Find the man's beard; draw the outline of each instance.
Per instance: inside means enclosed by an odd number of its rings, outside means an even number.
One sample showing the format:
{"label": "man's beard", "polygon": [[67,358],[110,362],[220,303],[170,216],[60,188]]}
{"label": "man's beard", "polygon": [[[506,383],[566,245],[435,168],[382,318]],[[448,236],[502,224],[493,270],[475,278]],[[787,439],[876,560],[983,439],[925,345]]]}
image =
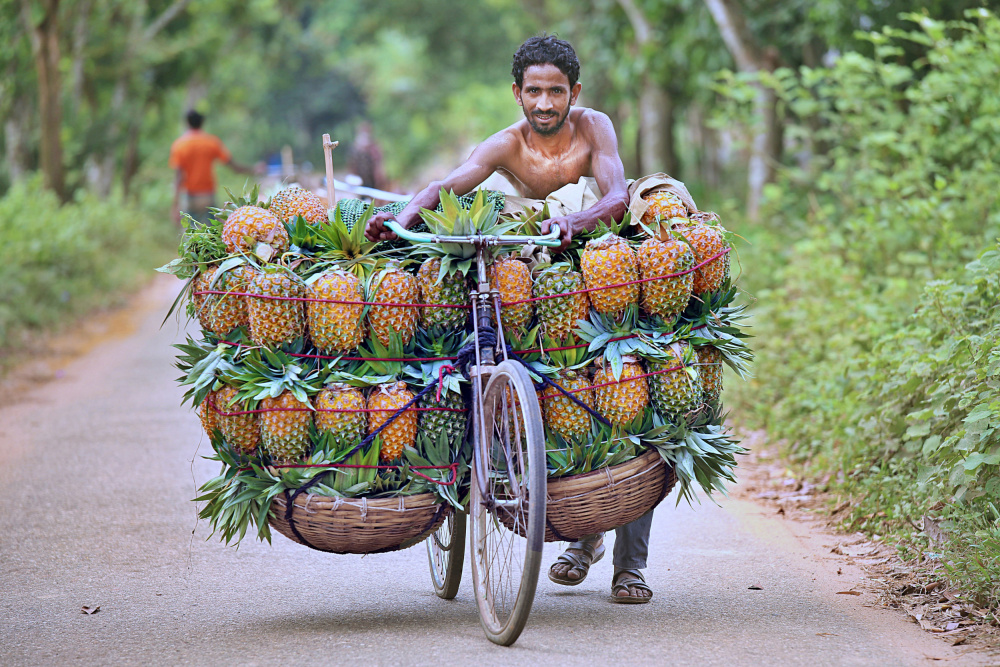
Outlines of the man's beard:
{"label": "man's beard", "polygon": [[555,124],[550,127],[541,127],[533,120],[534,112],[531,114],[525,113],[526,118],[534,131],[543,136],[551,136],[557,133],[567,120],[569,112],[569,108],[568,106],[563,114],[559,114],[555,123]]}

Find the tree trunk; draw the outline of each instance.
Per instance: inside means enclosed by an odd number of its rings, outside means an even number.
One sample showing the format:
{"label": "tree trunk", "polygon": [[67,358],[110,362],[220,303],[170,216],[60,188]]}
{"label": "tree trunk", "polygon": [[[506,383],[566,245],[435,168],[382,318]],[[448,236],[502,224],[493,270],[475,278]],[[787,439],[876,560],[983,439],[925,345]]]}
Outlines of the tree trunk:
{"label": "tree trunk", "polygon": [[[679,168],[673,138],[673,105],[669,93],[647,71],[644,75],[638,103],[639,137],[638,141],[640,173],[645,174],[663,171],[673,174]],[[641,51],[652,42],[654,36],[652,28],[648,20],[633,0],[618,0],[619,4],[625,12],[634,31],[636,43]]]}
{"label": "tree trunk", "polygon": [[[774,179],[775,171],[781,155],[782,131],[776,109],[777,101],[775,93],[758,81],[755,85],[757,91],[753,103],[753,123],[751,145],[748,168],[748,194],[747,205],[749,218],[755,221],[759,216],[759,211],[764,185]],[[741,72],[752,73],[774,70],[778,64],[777,52],[773,48],[766,51],[761,50],[747,27],[743,11],[737,0],[703,0],[718,27],[723,40]]]}
{"label": "tree trunk", "polygon": [[60,55],[59,32],[59,0],[44,0],[40,3],[43,10],[43,19],[37,24],[31,19],[31,5],[28,0],[21,0],[21,14],[30,39],[38,82],[39,111],[41,128],[40,161],[46,184],[63,202],[67,200],[61,133],[62,126],[61,103],[62,83],[59,68]]}

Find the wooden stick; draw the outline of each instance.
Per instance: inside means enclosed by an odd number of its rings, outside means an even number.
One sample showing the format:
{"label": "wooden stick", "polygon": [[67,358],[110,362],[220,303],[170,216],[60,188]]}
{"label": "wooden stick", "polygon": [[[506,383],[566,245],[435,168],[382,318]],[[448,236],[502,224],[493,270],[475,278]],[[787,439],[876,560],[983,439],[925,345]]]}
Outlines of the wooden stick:
{"label": "wooden stick", "polygon": [[335,207],[335,192],[333,168],[332,157],[332,151],[339,145],[339,141],[331,142],[330,134],[322,134],[325,157],[328,201],[330,210]]}

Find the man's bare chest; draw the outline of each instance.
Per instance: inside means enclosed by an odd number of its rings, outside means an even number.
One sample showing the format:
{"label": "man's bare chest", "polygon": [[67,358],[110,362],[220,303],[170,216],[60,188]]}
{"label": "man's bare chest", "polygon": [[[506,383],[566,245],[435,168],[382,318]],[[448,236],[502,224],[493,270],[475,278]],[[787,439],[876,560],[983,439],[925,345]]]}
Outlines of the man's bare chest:
{"label": "man's bare chest", "polygon": [[526,152],[502,171],[520,192],[522,196],[541,199],[567,184],[577,182],[582,177],[592,175],[590,149],[575,150],[553,157],[539,155]]}

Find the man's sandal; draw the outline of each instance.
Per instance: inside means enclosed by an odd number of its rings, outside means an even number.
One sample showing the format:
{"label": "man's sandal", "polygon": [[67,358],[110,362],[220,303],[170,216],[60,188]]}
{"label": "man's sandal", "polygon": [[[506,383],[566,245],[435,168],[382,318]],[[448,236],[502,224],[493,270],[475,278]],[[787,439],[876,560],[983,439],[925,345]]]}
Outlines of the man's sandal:
{"label": "man's sandal", "polygon": [[[596,548],[592,543],[585,541],[571,543],[563,553],[559,555],[556,561],[550,569],[548,575],[549,579],[553,582],[561,585],[574,586],[583,582],[587,576],[591,565],[601,560],[605,553],[605,547],[603,541]],[[582,572],[581,577],[577,579],[556,575],[551,568],[559,564],[567,564],[571,567],[566,571],[566,574],[574,570]],[[569,553],[570,548],[584,552],[583,554]]]}
{"label": "man's sandal", "polygon": [[[615,603],[624,604],[644,604],[649,602],[652,597],[652,590],[646,583],[643,575],[639,569],[622,569],[615,572],[610,600]],[[649,592],[650,596],[640,597],[635,597],[631,589],[635,589]],[[628,591],[628,596],[618,596],[623,591]]]}

